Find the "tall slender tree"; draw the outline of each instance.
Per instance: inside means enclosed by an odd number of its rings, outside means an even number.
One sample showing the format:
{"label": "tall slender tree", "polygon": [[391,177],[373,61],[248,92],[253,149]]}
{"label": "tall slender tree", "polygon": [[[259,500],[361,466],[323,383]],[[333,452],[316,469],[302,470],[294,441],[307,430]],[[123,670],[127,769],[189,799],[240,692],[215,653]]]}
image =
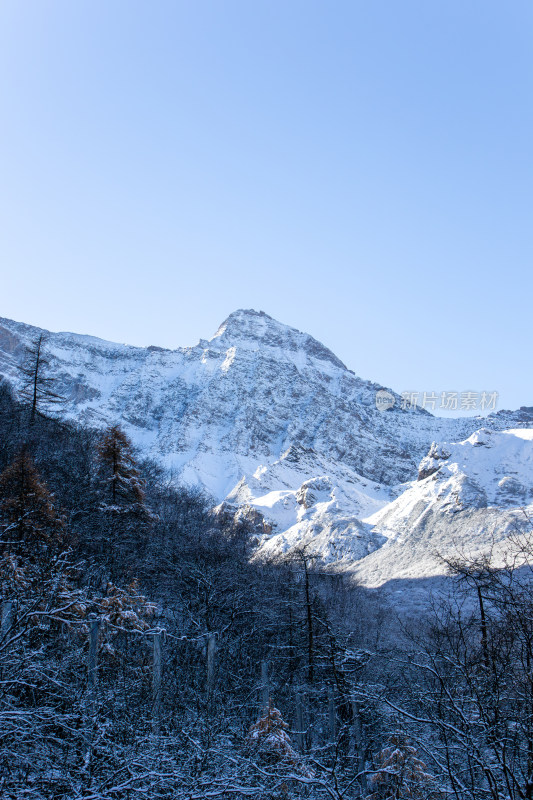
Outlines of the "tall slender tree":
{"label": "tall slender tree", "polygon": [[151,513],[145,503],[145,494],[142,480],[137,467],[132,445],[125,433],[117,426],[112,426],[102,435],[97,452],[100,465],[100,478],[104,501],[99,508],[99,512],[102,517],[104,538],[100,544],[108,553],[108,563],[112,566],[111,575],[113,580],[123,577],[124,571],[134,575],[136,564],[147,543],[147,534],[153,520]]}
{"label": "tall slender tree", "polygon": [[20,398],[30,406],[30,424],[34,423],[37,416],[48,416],[59,406],[65,403],[65,398],[58,393],[56,389],[57,380],[50,375],[50,363],[46,351],[46,345],[44,334],[40,333],[32,343],[28,345],[20,368],[22,379],[22,384],[19,394]]}

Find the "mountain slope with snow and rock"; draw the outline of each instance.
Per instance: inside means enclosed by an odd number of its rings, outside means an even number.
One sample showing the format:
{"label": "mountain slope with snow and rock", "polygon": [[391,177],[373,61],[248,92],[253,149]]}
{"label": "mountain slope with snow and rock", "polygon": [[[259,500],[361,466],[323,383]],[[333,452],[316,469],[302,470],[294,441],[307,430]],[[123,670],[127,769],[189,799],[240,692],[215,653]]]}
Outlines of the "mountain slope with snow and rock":
{"label": "mountain slope with snow and rock", "polygon": [[[493,414],[485,418],[442,419],[420,409],[402,409],[398,394],[393,407],[383,412],[376,407],[376,391],[385,388],[357,377],[333,353],[312,337],[280,323],[263,312],[240,310],[230,315],[210,340],[201,340],[196,346],[169,350],[158,347],[138,348],[71,333],[45,333],[50,375],[55,378],[57,391],[67,399],[62,414],[94,428],[119,423],[143,454],[160,462],[180,482],[204,489],[224,513],[251,514],[256,521],[260,552],[279,556],[307,543],[328,563],[356,564],[359,573],[401,539],[403,526],[413,522],[407,511],[420,461],[429,474],[439,460],[437,442],[462,442],[483,425],[491,435],[504,429],[533,427],[533,409]],[[0,373],[17,392],[21,385],[19,368],[26,348],[43,331],[28,325],[0,318]],[[494,499],[499,502],[519,491],[521,463],[516,485],[511,473]],[[466,480],[461,497],[474,514],[482,499]],[[406,507],[396,504],[406,495]],[[429,503],[429,494],[416,500]],[[384,576],[375,566],[372,574]]]}
{"label": "mountain slope with snow and rock", "polygon": [[483,427],[462,442],[434,444],[420,466],[419,478],[407,484],[397,498],[364,520],[374,534],[383,536],[384,546],[355,568],[366,584],[378,586],[390,580],[409,579],[442,574],[444,570],[442,560],[460,557],[477,558],[493,550],[496,560],[510,534],[515,539],[533,532],[533,429],[514,429],[498,432]]}

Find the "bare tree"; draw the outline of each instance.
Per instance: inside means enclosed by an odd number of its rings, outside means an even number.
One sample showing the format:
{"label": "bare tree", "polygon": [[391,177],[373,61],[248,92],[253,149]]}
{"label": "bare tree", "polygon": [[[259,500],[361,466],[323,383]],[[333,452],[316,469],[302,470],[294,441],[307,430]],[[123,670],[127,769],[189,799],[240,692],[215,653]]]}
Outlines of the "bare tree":
{"label": "bare tree", "polygon": [[428,629],[413,637],[413,652],[392,654],[384,671],[386,678],[382,685],[361,687],[361,697],[372,700],[380,711],[384,725],[403,729],[446,794],[458,800],[531,800],[533,796],[533,565],[533,539],[524,534],[508,541],[507,555],[498,559],[453,561],[450,567],[455,577],[455,593],[435,608],[433,621]]}

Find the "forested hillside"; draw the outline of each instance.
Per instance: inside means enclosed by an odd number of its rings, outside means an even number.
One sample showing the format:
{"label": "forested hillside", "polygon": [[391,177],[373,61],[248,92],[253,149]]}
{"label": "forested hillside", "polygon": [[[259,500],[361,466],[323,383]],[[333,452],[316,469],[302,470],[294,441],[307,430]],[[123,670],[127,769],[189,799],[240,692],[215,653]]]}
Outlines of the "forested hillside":
{"label": "forested hillside", "polygon": [[450,564],[452,597],[435,603],[424,618],[398,620],[376,592],[365,591],[341,575],[321,571],[311,550],[299,550],[284,563],[270,564],[250,560],[254,522],[212,515],[210,498],[176,486],[158,465],[141,461],[118,426],[97,433],[32,412],[32,406],[15,401],[6,385],[0,385],[0,574],[2,594],[2,623],[0,643],[0,788],[4,797],[136,800],[143,798],[371,798],[377,800],[408,798],[532,798],[533,738],[533,604],[530,599],[528,538],[516,538],[514,566],[496,571],[489,562]]}

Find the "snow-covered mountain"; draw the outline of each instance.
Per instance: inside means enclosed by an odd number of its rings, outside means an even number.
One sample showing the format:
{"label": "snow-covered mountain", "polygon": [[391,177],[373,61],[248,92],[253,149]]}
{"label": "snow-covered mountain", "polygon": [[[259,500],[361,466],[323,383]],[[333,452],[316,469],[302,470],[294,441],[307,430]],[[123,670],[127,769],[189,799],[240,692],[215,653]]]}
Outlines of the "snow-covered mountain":
{"label": "snow-covered mountain", "polygon": [[461,556],[476,557],[493,549],[496,555],[509,535],[518,536],[533,530],[533,428],[512,429],[500,432],[482,428],[462,442],[434,444],[420,466],[419,479],[406,484],[403,491],[396,499],[364,520],[375,536],[381,535],[386,543],[355,569],[368,585],[380,585],[390,580],[442,574],[443,566],[439,559]]}
{"label": "snow-covered mountain", "polygon": [[[58,391],[68,399],[63,414],[93,427],[119,423],[141,451],[170,469],[177,481],[204,488],[219,505],[220,512],[252,515],[257,524],[258,542],[263,553],[279,554],[307,542],[328,562],[352,563],[376,554],[401,531],[398,493],[409,496],[420,463],[435,442],[462,442],[483,425],[489,432],[533,426],[533,409],[493,414],[485,418],[443,419],[420,409],[402,409],[398,394],[394,406],[383,412],[376,407],[376,391],[385,388],[355,376],[333,353],[309,335],[279,323],[262,312],[243,310],[232,313],[211,338],[189,348],[131,347],[71,333],[46,333],[46,347]],[[16,389],[20,386],[19,367],[25,348],[43,331],[28,325],[0,318],[0,372]],[[441,451],[435,446],[422,465],[429,475]],[[510,468],[509,480],[496,499],[498,503],[514,486]],[[472,499],[464,493],[467,506]]]}

